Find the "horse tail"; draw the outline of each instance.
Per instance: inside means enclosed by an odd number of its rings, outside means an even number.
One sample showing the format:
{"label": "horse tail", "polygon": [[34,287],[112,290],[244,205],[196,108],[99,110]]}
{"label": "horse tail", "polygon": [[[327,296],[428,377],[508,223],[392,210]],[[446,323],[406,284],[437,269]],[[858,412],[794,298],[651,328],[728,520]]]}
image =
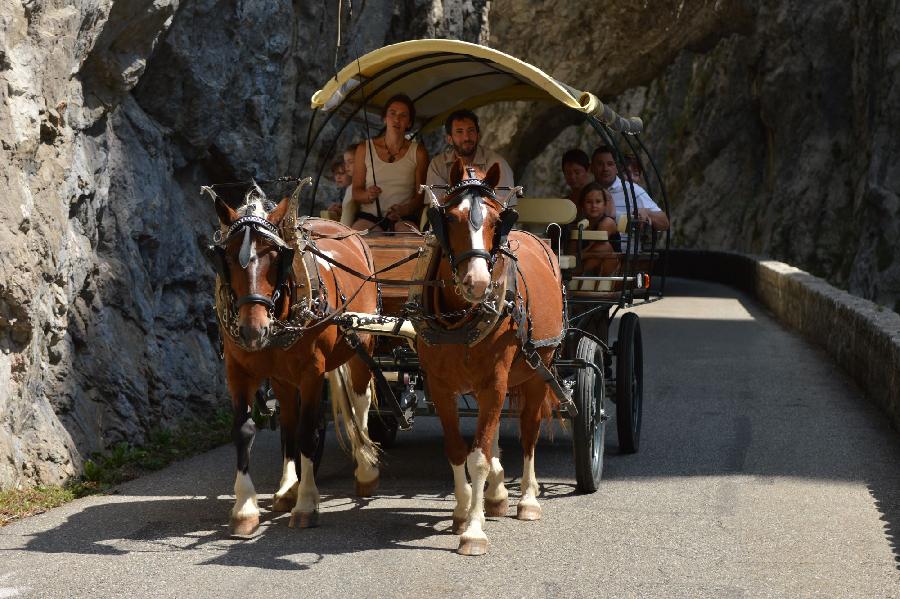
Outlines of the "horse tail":
{"label": "horse tail", "polygon": [[[349,365],[345,364],[328,373],[331,400],[336,436],[341,447],[353,454],[355,458],[375,467],[378,463],[378,447],[369,436],[367,425],[369,404],[374,395],[374,388],[371,380],[362,394],[354,391]],[[347,448],[345,436],[350,440],[351,448]]]}
{"label": "horse tail", "polygon": [[[544,395],[541,400],[538,410],[541,424],[541,430],[545,430],[547,437],[551,442],[554,438],[555,427],[551,424],[555,420],[559,421],[562,431],[567,430],[567,422],[560,411],[561,404],[559,400],[548,385],[546,385]],[[525,394],[521,385],[508,389],[510,403],[510,407],[513,411],[520,412],[526,400]]]}

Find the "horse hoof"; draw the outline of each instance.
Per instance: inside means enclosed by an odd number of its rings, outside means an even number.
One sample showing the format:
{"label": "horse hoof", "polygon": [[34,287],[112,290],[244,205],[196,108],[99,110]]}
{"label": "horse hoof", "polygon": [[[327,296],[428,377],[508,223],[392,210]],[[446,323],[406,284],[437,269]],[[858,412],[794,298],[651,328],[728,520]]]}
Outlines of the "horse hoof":
{"label": "horse hoof", "polygon": [[485,515],[489,517],[505,517],[507,514],[509,506],[508,502],[508,498],[502,498],[504,499],[494,500],[485,499]]}
{"label": "horse hoof", "polygon": [[302,528],[300,529],[317,527],[318,525],[319,511],[307,512],[293,512],[292,510],[290,519],[288,524],[290,528]]}
{"label": "horse hoof", "polygon": [[288,494],[281,496],[275,496],[272,508],[272,511],[277,512],[290,512],[296,504],[297,497]]}
{"label": "horse hoof", "polygon": [[542,508],[538,505],[528,505],[518,504],[517,509],[517,519],[525,521],[533,521],[541,519],[542,515]]}
{"label": "horse hoof", "polygon": [[232,518],[229,523],[229,531],[231,536],[242,537],[247,537],[252,535],[258,530],[260,521],[258,515],[254,516],[249,516],[238,518]]}
{"label": "horse hoof", "polygon": [[463,517],[458,517],[454,516],[452,522],[451,532],[454,534],[463,534],[467,530],[468,526],[467,522],[467,518]]}
{"label": "horse hoof", "polygon": [[371,497],[378,487],[380,478],[378,476],[372,480],[367,482],[355,481],[355,492],[358,497]]}
{"label": "horse hoof", "polygon": [[472,556],[484,555],[487,551],[488,542],[487,538],[471,538],[461,537],[457,552],[459,555]]}

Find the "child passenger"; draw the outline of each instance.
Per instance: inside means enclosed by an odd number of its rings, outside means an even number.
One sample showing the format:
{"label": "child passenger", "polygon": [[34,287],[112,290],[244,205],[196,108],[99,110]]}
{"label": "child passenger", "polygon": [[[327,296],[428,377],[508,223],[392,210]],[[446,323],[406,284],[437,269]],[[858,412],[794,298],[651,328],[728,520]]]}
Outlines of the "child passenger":
{"label": "child passenger", "polygon": [[[615,208],[611,194],[600,184],[596,182],[586,184],[580,191],[578,203],[579,218],[588,220],[584,230],[601,231],[606,231],[609,241],[586,241],[582,242],[581,254],[582,258],[582,274],[606,276],[613,274],[618,270],[619,261],[615,253],[620,251],[620,236],[616,227]],[[570,253],[576,253],[578,241],[573,239]]]}

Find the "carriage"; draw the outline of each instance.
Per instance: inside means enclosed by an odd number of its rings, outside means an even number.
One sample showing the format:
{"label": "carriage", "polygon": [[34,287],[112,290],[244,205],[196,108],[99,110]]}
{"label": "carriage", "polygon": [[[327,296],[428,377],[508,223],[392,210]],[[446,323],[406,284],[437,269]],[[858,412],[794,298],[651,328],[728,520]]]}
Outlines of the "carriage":
{"label": "carriage", "polygon": [[[291,512],[290,526],[315,527],[320,513],[315,471],[324,441],[323,389],[327,378],[332,413],[350,439],[355,463],[356,495],[369,497],[379,485],[378,449],[372,437],[387,445],[419,415],[438,413],[444,432],[445,451],[453,473],[456,500],[451,531],[460,534],[459,554],[482,555],[488,548],[484,515],[505,516],[509,505],[499,453],[499,421],[505,407],[517,409],[524,464],[515,518],[528,521],[542,518],[533,459],[541,425],[556,412],[571,419],[577,484],[580,492],[596,491],[602,472],[609,398],[614,405],[620,447],[624,453],[639,449],[643,395],[642,339],[637,315],[627,310],[619,320],[616,340],[609,344],[611,320],[622,309],[662,298],[665,277],[659,254],[669,241],[642,224],[630,171],[623,165],[623,145],[650,167],[665,207],[665,193],[658,173],[639,137],[641,120],[622,118],[589,93],[577,90],[502,52],[460,41],[424,40],[391,45],[356,59],[315,94],[302,172],[315,167],[316,177],[308,177],[277,204],[253,181],[237,209],[219,195],[228,185],[203,187],[214,201],[219,223],[209,257],[217,270],[216,305],[232,407],[237,464],[230,529],[237,536],[256,533],[260,520],[258,497],[249,472],[250,450],[259,422],[267,418],[281,426],[283,469],[271,510]],[[428,200],[421,232],[375,234],[300,213],[303,200],[313,212],[324,168],[351,122],[362,121],[371,140],[369,111],[383,106],[398,92],[411,92],[419,114],[407,136],[425,138],[455,110],[511,101],[544,102],[585,120],[612,152],[622,174],[625,212],[618,225],[625,244],[614,257],[618,270],[605,276],[584,274],[583,243],[608,241],[609,230],[587,230],[569,199],[524,197],[521,187],[502,187],[498,163],[482,171],[456,158],[445,185],[421,185]],[[459,415],[479,415],[471,446],[459,432]],[[467,392],[479,404],[477,412],[459,404]],[[272,395],[255,391],[269,378]],[[310,148],[325,146],[313,166]],[[537,227],[538,234],[513,227]]]}
{"label": "carriage", "polygon": [[[623,160],[628,152],[648,175],[649,191],[668,211],[665,190],[658,169],[640,139],[642,124],[639,118],[622,118],[593,95],[557,81],[538,69],[501,52],[482,46],[454,40],[418,40],[387,46],[354,60],[314,94],[303,172],[314,167],[315,176],[305,199],[310,214],[321,200],[319,182],[347,127],[354,122],[369,129],[383,103],[399,91],[411,95],[418,115],[408,138],[427,139],[453,111],[503,102],[537,102],[574,114],[595,130],[601,142],[613,148],[624,184],[627,212],[617,223],[623,238],[617,274],[606,276],[578,275],[584,242],[607,240],[607,232],[585,230],[584,223],[574,223],[577,209],[569,199],[529,197],[519,191],[510,203],[517,213],[519,225],[539,230],[552,244],[563,274],[565,336],[552,365],[562,403],[561,413],[572,421],[575,471],[579,491],[595,492],[602,474],[606,424],[613,404],[620,451],[630,454],[639,450],[644,391],[642,338],[638,315],[624,309],[663,298],[665,280],[664,250],[669,242],[668,232],[658,233],[638,221],[632,177]],[[368,233],[364,238],[374,257],[382,308],[379,314],[347,313],[341,316],[344,329],[377,335],[375,350],[367,359],[376,376],[379,401],[369,420],[370,434],[386,448],[393,444],[399,431],[409,429],[415,417],[436,413],[429,399],[413,339],[429,332],[429,322],[413,309],[426,301],[423,285],[415,283],[426,277],[441,246],[433,233]],[[467,417],[477,414],[462,397],[458,412]],[[616,338],[610,343],[610,325],[621,310]],[[319,144],[324,147],[313,166],[310,150]]]}

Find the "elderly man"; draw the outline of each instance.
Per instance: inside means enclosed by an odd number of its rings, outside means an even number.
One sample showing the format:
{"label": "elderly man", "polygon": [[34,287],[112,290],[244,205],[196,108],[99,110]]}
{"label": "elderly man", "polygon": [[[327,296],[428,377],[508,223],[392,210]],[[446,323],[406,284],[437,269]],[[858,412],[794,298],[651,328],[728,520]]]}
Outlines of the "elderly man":
{"label": "elderly man", "polygon": [[[478,118],[471,110],[458,110],[449,115],[445,123],[446,139],[448,146],[430,161],[425,182],[429,185],[447,185],[452,164],[461,157],[466,165],[473,165],[485,172],[495,163],[499,163],[501,173],[498,187],[514,187],[512,170],[505,159],[497,153],[478,145],[480,134]],[[440,198],[446,195],[439,190],[435,190],[436,197]]]}
{"label": "elderly man", "polygon": [[[626,214],[625,192],[622,181],[618,175],[618,170],[612,149],[608,146],[603,145],[594,150],[591,162],[591,170],[596,181],[607,188],[614,199],[617,215]],[[667,216],[640,185],[634,182],[634,195],[640,220],[649,224],[656,230],[665,230],[669,228],[669,221]],[[629,198],[631,198],[631,192],[630,183],[626,183],[629,187]]]}

